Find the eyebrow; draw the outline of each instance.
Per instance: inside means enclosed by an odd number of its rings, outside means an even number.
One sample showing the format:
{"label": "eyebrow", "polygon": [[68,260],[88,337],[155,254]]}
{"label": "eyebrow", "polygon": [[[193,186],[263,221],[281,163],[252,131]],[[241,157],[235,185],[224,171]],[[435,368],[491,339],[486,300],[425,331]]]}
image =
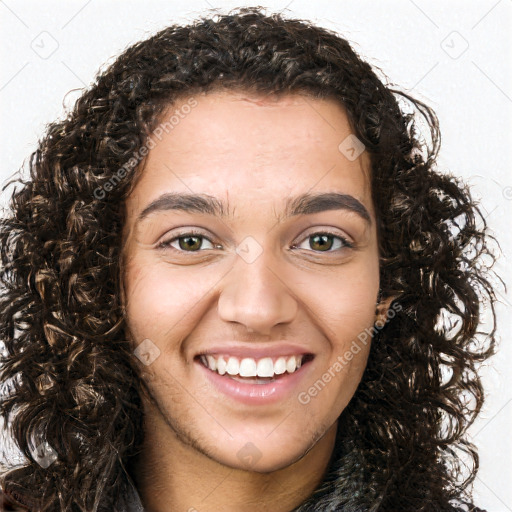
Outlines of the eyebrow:
{"label": "eyebrow", "polygon": [[[351,195],[332,192],[332,193],[303,194],[286,200],[284,213],[278,217],[280,221],[292,217],[300,215],[308,215],[331,210],[346,210],[356,213],[369,224],[371,224],[371,217],[367,209],[361,202]],[[159,197],[144,208],[137,218],[138,223],[153,213],[172,210],[176,210],[189,213],[199,213],[224,218],[228,216],[229,207],[215,197],[204,194],[166,193]]]}

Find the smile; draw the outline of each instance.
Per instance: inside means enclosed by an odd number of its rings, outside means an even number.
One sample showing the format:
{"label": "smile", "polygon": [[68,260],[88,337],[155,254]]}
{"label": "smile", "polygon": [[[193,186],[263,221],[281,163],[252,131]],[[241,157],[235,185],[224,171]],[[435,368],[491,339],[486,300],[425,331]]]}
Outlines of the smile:
{"label": "smile", "polygon": [[234,356],[226,356],[204,355],[200,356],[201,363],[205,366],[221,375],[227,374],[231,376],[270,378],[286,373],[293,373],[302,366],[303,361],[308,359],[308,355],[301,354],[297,355],[274,357],[264,357],[259,359],[255,359],[250,357],[239,358]]}
{"label": "smile", "polygon": [[195,357],[195,361],[216,389],[239,401],[249,404],[269,404],[276,401],[282,401],[298,388],[301,380],[308,372],[309,363],[314,359],[313,354],[297,354],[273,357],[268,356],[259,358],[245,357],[240,357],[224,354],[202,354]]}

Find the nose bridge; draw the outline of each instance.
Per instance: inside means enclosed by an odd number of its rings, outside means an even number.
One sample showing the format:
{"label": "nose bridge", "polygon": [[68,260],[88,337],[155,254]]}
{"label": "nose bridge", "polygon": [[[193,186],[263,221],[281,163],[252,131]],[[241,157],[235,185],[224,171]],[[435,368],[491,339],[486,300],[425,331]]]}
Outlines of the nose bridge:
{"label": "nose bridge", "polygon": [[291,322],[297,313],[297,302],[286,282],[278,273],[279,265],[274,259],[270,251],[264,251],[249,240],[248,245],[241,244],[237,249],[237,256],[232,269],[225,278],[223,287],[220,293],[218,305],[219,316],[225,321],[243,324],[250,331],[256,331],[268,334],[275,325]]}

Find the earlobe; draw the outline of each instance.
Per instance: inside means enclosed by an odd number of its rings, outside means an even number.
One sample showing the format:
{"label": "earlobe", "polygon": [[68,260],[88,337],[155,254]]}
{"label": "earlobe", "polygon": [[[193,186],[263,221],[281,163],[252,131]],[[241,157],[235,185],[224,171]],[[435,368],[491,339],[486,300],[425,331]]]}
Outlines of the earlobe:
{"label": "earlobe", "polygon": [[382,328],[390,318],[389,314],[388,314],[391,304],[396,297],[395,296],[391,296],[384,299],[381,298],[381,290],[379,290],[379,295],[375,313],[375,326],[378,328]]}
{"label": "earlobe", "polygon": [[121,312],[123,316],[123,317],[126,321],[126,295],[124,281],[123,276],[124,278],[122,271],[119,286],[119,299]]}
{"label": "earlobe", "polygon": [[125,259],[126,257],[125,252],[123,246],[119,260],[119,298],[121,310],[124,318],[126,319],[126,299],[127,301],[125,285],[126,273],[126,263]]}

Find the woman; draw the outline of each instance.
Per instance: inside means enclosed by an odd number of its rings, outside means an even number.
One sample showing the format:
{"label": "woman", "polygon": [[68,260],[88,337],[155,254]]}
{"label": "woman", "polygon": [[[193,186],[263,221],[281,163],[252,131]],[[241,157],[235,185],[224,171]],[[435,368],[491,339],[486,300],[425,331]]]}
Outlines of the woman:
{"label": "woman", "polygon": [[[434,168],[439,144],[437,120],[430,107],[386,86],[341,36],[309,24],[250,8],[183,26],[172,26],[126,50],[79,100],[67,120],[53,124],[30,161],[31,175],[13,195],[10,215],[3,220],[0,235],[2,262],[1,336],[7,346],[0,378],[14,389],[0,404],[6,420],[9,412],[15,441],[28,459],[27,466],[3,472],[2,484],[8,504],[30,510],[131,510],[414,511],[480,510],[471,504],[470,485],[476,474],[477,453],[464,434],[482,406],[483,393],[475,365],[493,354],[494,330],[483,343],[477,336],[482,303],[495,301],[483,260],[491,255],[486,229],[475,226],[480,214],[465,185]],[[418,118],[429,126],[430,144],[417,131]],[[416,114],[402,112],[398,102],[408,102]],[[470,455],[473,465],[463,463],[459,451]]]}

